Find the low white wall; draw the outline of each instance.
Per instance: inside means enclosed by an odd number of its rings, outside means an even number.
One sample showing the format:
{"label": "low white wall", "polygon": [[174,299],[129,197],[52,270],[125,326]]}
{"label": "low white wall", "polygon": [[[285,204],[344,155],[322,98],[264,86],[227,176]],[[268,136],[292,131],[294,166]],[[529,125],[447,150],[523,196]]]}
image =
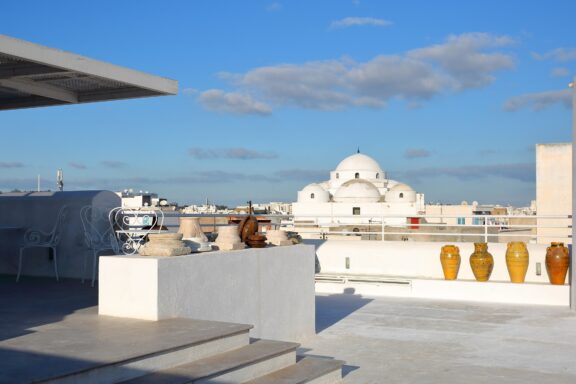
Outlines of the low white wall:
{"label": "low white wall", "polygon": [[[440,251],[444,243],[434,242],[421,242],[363,241],[353,242],[337,240],[305,240],[306,244],[315,244],[317,257],[320,264],[321,273],[388,276],[436,279],[443,279],[443,274],[440,262]],[[547,283],[548,279],[545,264],[546,244],[527,244],[529,255],[529,266],[526,277],[526,282]],[[494,258],[494,268],[489,281],[510,282],[505,260],[506,243],[490,243],[488,250]],[[458,280],[475,280],[468,260],[473,251],[473,243],[452,243],[459,247],[462,260],[458,276]],[[540,263],[541,274],[537,275],[537,263]]]}
{"label": "low white wall", "polygon": [[479,302],[490,302],[516,304],[533,305],[569,306],[570,297],[568,285],[556,285],[537,283],[530,283],[518,284],[503,282],[479,282],[467,280],[450,281],[435,279],[406,279],[403,284],[388,282],[361,282],[348,280],[341,283],[322,281],[316,282],[316,291],[320,293],[337,294],[351,293],[364,296],[383,296],[448,300]]}
{"label": "low white wall", "polygon": [[180,317],[251,324],[255,326],[249,334],[253,337],[292,341],[302,341],[315,334],[314,248],[310,244],[234,251],[220,251],[173,257],[112,256],[100,257],[99,304],[99,314],[153,320],[175,317]]}

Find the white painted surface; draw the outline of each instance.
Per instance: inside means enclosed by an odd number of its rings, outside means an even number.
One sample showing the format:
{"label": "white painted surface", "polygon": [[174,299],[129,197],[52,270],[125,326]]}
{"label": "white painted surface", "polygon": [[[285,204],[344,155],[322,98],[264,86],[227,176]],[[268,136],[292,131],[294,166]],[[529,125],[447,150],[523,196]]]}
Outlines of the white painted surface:
{"label": "white painted surface", "polygon": [[[322,273],[335,274],[376,275],[430,279],[443,279],[443,274],[440,262],[440,251],[444,243],[434,242],[357,241],[353,242],[338,240],[305,240],[309,244],[315,244],[317,248],[316,252],[320,265]],[[548,279],[545,266],[545,256],[547,244],[527,244],[529,255],[529,266],[526,277],[526,282],[547,283]],[[490,243],[488,249],[494,259],[494,268],[489,281],[510,282],[505,260],[506,243]],[[475,280],[469,262],[469,258],[473,251],[473,243],[456,243],[460,250],[461,262],[458,279],[467,280]],[[537,263],[540,263],[541,275],[537,275]],[[349,258],[348,269],[345,258]]]}
{"label": "white painted surface", "polygon": [[569,285],[555,285],[536,283],[517,284],[502,282],[478,282],[469,280],[465,281],[461,280],[453,281],[430,279],[406,279],[407,284],[348,282],[343,283],[321,282],[316,282],[316,292],[335,294],[352,293],[364,296],[380,296],[463,301],[537,305],[569,306]]}
{"label": "white painted surface", "polygon": [[300,341],[315,335],[314,248],[308,245],[212,252],[172,257],[111,256],[100,258],[100,279],[99,314],[153,320],[174,317],[180,317],[251,324],[255,326],[250,335],[254,337],[291,341]]}

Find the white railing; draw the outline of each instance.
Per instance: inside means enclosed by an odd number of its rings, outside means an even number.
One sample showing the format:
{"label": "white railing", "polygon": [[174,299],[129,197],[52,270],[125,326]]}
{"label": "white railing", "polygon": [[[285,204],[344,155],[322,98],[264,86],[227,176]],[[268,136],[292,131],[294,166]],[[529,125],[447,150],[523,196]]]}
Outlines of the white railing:
{"label": "white railing", "polygon": [[[337,218],[326,216],[298,216],[296,223],[293,215],[265,214],[255,214],[260,218],[271,221],[263,225],[290,230],[295,230],[303,236],[324,239],[342,236],[361,236],[362,240],[422,240],[428,237],[427,241],[442,241],[448,237],[458,237],[462,241],[475,241],[496,242],[500,239],[520,239],[527,242],[534,241],[563,241],[571,244],[572,215],[416,215],[406,219],[406,216],[393,215],[379,216],[342,215]],[[200,223],[204,227],[217,227],[228,224],[227,218],[242,218],[246,214],[188,214],[165,212],[168,228],[178,228],[178,217],[187,217],[212,218],[212,223]],[[459,219],[464,223],[458,223]]]}

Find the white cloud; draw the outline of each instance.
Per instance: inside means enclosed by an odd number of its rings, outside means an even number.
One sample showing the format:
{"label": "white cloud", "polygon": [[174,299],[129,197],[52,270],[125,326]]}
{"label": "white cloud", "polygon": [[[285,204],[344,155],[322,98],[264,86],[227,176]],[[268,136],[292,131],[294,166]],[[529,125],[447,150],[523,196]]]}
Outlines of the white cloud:
{"label": "white cloud", "polygon": [[522,108],[530,108],[535,111],[539,111],[547,108],[553,105],[558,104],[564,105],[566,108],[570,108],[572,100],[571,90],[567,89],[565,90],[551,91],[527,94],[522,95],[511,98],[505,102],[504,107],[505,111],[515,111]]}
{"label": "white cloud", "polygon": [[433,62],[438,65],[455,80],[454,85],[459,88],[470,88],[483,86],[493,82],[494,78],[493,72],[501,70],[514,68],[514,62],[510,55],[497,52],[486,52],[487,49],[502,47],[512,44],[513,40],[506,36],[496,36],[485,33],[468,33],[455,36],[450,36],[445,43],[410,51],[407,56],[416,59]]}
{"label": "white cloud", "polygon": [[277,2],[273,2],[266,7],[266,10],[269,12],[277,12],[283,9],[283,5],[281,3]]}
{"label": "white cloud", "polygon": [[210,159],[223,158],[244,160],[265,159],[271,159],[279,157],[273,152],[263,152],[239,147],[231,148],[220,148],[212,149],[206,148],[194,147],[189,149],[189,154],[196,159]]}
{"label": "white cloud", "polygon": [[412,149],[407,149],[404,154],[404,157],[408,159],[422,158],[426,158],[431,156],[431,152],[428,150],[420,148],[410,148]]}
{"label": "white cloud", "polygon": [[551,60],[561,62],[572,61],[576,60],[576,48],[558,48],[551,51],[547,52],[543,54],[539,54],[535,52],[531,52],[533,57],[538,60]]}
{"label": "white cloud", "polygon": [[357,62],[349,58],[293,64],[285,64],[255,68],[243,74],[219,73],[221,79],[238,88],[237,92],[228,93],[215,89],[201,93],[200,100],[206,108],[223,112],[268,114],[272,111],[269,105],[254,100],[251,95],[257,96],[261,100],[280,106],[293,106],[310,109],[331,110],[358,106],[382,109],[390,99],[397,98],[405,100],[411,105],[420,105],[420,101],[428,100],[440,94],[455,92],[486,86],[493,82],[495,72],[510,69],[514,66],[512,57],[496,50],[513,42],[509,37],[478,33],[471,33],[457,36],[450,36],[444,43],[409,51],[405,54],[389,55],[379,55],[365,62]]}
{"label": "white cloud", "polygon": [[338,20],[332,22],[330,26],[332,28],[346,28],[354,26],[371,26],[386,27],[392,25],[393,23],[387,20],[370,17],[347,17],[342,19]]}
{"label": "white cloud", "polygon": [[553,68],[551,72],[551,75],[555,77],[566,77],[570,75],[570,71],[566,68],[560,67],[555,67],[557,68]]}
{"label": "white cloud", "polygon": [[203,106],[208,110],[222,112],[238,114],[252,114],[267,115],[271,113],[271,108],[266,104],[255,100],[249,95],[235,92],[227,93],[221,90],[213,89],[201,93],[198,99]]}

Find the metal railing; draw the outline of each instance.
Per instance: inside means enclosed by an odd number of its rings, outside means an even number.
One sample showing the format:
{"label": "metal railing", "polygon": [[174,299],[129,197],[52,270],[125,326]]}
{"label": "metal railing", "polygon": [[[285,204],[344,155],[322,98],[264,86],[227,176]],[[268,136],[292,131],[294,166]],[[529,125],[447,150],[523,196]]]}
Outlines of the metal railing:
{"label": "metal railing", "polygon": [[[412,240],[443,241],[450,237],[460,239],[455,241],[471,241],[498,242],[498,240],[517,239],[528,242],[542,240],[564,241],[571,244],[572,215],[415,215],[408,218],[404,215],[368,216],[354,215],[333,217],[329,216],[298,216],[296,221],[293,215],[269,214],[255,214],[262,220],[267,221],[264,226],[296,231],[305,237],[324,239],[345,236],[361,236],[362,240]],[[215,228],[228,224],[228,218],[244,218],[247,214],[186,214],[175,212],[165,212],[165,225],[172,229],[178,227],[178,217],[196,217],[204,219],[201,226]]]}

